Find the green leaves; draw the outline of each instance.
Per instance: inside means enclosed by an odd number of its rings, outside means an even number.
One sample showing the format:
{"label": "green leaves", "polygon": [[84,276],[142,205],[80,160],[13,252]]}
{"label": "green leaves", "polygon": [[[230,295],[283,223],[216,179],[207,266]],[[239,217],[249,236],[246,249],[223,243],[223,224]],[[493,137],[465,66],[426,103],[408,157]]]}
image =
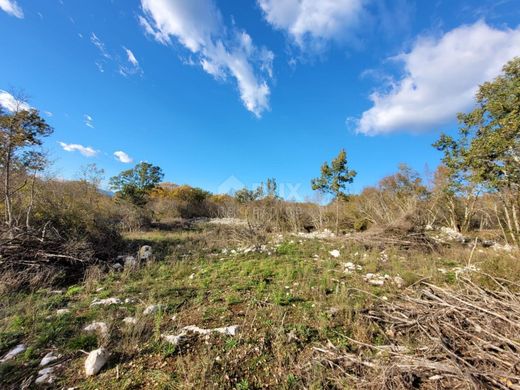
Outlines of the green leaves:
{"label": "green leaves", "polygon": [[462,113],[458,115],[460,125],[458,140],[443,134],[433,146],[444,153],[443,163],[450,169],[455,177],[477,185],[481,185],[490,190],[495,190],[520,186],[520,58],[515,58],[503,67],[503,74],[495,79],[480,86],[476,99],[477,107],[469,113]]}
{"label": "green leaves", "polygon": [[312,180],[311,183],[312,189],[331,194],[338,198],[346,196],[345,190],[348,184],[352,183],[357,172],[348,168],[348,164],[346,152],[343,148],[336,158],[332,160],[330,166],[326,161],[321,168],[321,176]]}
{"label": "green leaves", "polygon": [[146,202],[146,198],[150,191],[155,188],[156,185],[160,183],[164,175],[161,168],[146,162],[141,162],[133,168],[122,172],[118,175],[111,178],[109,182],[110,188],[116,191],[120,197],[127,200],[136,205],[141,206]]}

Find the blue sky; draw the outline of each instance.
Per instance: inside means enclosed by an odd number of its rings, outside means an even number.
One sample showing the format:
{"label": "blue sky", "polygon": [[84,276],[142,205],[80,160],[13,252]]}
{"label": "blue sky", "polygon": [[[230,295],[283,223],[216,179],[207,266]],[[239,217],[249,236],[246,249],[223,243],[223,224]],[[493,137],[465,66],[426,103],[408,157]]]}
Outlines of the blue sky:
{"label": "blue sky", "polygon": [[167,182],[185,183],[217,192],[231,175],[248,187],[274,176],[287,192],[304,197],[312,195],[309,180],[319,174],[320,165],[345,147],[352,167],[359,172],[351,191],[357,191],[393,172],[402,161],[423,172],[438,165],[440,154],[431,146],[441,131],[455,132],[455,113],[472,107],[472,96],[480,83],[496,76],[505,62],[520,54],[520,0],[453,0],[447,1],[373,0],[189,0],[125,0],[87,1],[59,0],[0,0],[0,105],[9,106],[12,93],[21,90],[29,97],[29,104],[44,113],[56,132],[45,141],[57,177],[76,178],[80,167],[93,162],[105,169],[107,178],[143,160],[162,166]]}

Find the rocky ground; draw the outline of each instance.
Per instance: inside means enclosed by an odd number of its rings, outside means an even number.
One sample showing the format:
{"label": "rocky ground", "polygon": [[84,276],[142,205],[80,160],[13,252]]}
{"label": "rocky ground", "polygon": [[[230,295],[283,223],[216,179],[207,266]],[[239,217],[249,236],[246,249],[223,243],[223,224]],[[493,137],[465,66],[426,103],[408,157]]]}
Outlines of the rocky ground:
{"label": "rocky ground", "polygon": [[[104,389],[174,388],[256,389],[261,388],[383,388],[386,380],[391,388],[453,388],[467,384],[518,389],[519,363],[509,351],[520,346],[512,334],[518,330],[515,315],[519,313],[517,289],[520,270],[516,252],[511,248],[496,247],[454,237],[448,231],[432,233],[432,238],[447,244],[439,250],[370,247],[359,240],[348,240],[328,232],[293,235],[271,234],[264,243],[244,244],[238,224],[209,221],[178,230],[134,233],[128,236],[129,251],[114,261],[109,269],[92,268],[81,284],[31,292],[5,293],[0,304],[0,388],[53,388]],[[454,313],[443,312],[443,319],[458,311],[468,317],[496,319],[472,324],[470,332],[480,331],[479,343],[500,341],[496,347],[508,353],[490,358],[506,362],[504,370],[477,375],[463,367],[471,367],[458,346],[460,364],[441,348],[432,355],[426,353],[419,337],[437,338],[414,328],[412,334],[413,314],[403,323],[391,319],[410,308],[411,313],[428,313],[430,309],[443,310],[452,305]],[[469,282],[483,291],[480,295],[461,295]],[[492,308],[497,302],[495,290],[509,294],[499,301],[504,307]],[[421,358],[410,362],[405,375],[398,368],[410,357]],[[423,306],[398,305],[419,300]],[[441,326],[428,317],[433,330]],[[399,365],[391,359],[399,355]]]}

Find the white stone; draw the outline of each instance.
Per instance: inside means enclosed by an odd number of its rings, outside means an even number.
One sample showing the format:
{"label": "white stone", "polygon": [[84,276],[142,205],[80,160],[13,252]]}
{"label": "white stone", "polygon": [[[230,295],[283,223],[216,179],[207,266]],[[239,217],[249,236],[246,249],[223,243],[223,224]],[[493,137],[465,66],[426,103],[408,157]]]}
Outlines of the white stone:
{"label": "white stone", "polygon": [[215,332],[227,335],[234,336],[236,335],[239,328],[239,326],[237,325],[232,325],[232,326],[217,328],[211,330],[214,332]]}
{"label": "white stone", "polygon": [[124,323],[129,325],[133,325],[137,323],[137,319],[134,317],[125,317],[123,320]]}
{"label": "white stone", "polygon": [[4,362],[12,359],[18,355],[19,354],[25,351],[27,347],[23,344],[19,344],[9,351],[0,361],[0,362]]}
{"label": "white stone", "polygon": [[329,251],[329,253],[332,257],[337,258],[340,256],[340,251],[336,249],[335,250]]}
{"label": "white stone", "polygon": [[39,370],[37,379],[35,381],[36,384],[51,384],[54,382],[55,378],[54,373],[54,369],[58,366],[52,366],[54,367],[49,367]]}
{"label": "white stone", "polygon": [[187,333],[183,332],[178,335],[161,335],[162,338],[169,343],[175,345],[179,345],[184,339]]}
{"label": "white stone", "polygon": [[108,334],[108,327],[106,323],[102,322],[93,322],[82,329],[85,331],[90,332],[98,332],[102,335],[104,336]]}
{"label": "white stone", "polygon": [[150,305],[144,309],[143,314],[145,315],[149,315],[154,314],[161,309],[161,305],[156,304],[154,305]]}
{"label": "white stone", "polygon": [[234,325],[226,327],[215,328],[211,329],[206,329],[193,325],[188,325],[190,326],[186,326],[182,329],[185,331],[196,333],[204,335],[207,335],[211,333],[219,333],[232,336],[235,336],[239,328],[239,326],[238,325]]}
{"label": "white stone", "polygon": [[302,238],[311,239],[326,239],[333,238],[336,236],[335,235],[332,231],[328,229],[324,229],[323,231],[315,231],[307,233],[305,232],[299,232],[297,235]]}
{"label": "white stone", "polygon": [[91,305],[91,306],[102,305],[118,305],[122,303],[120,299],[118,298],[110,297],[112,298],[99,299],[95,298]]}
{"label": "white stone", "polygon": [[138,263],[134,256],[126,256],[124,260],[124,268],[127,269],[132,269],[137,267]]}
{"label": "white stone", "polygon": [[138,259],[141,261],[150,261],[152,258],[153,253],[152,248],[152,247],[148,245],[143,245],[139,250],[138,255]]}
{"label": "white stone", "polygon": [[85,362],[85,373],[87,377],[90,376],[96,375],[106,363],[109,355],[108,351],[103,348],[99,348],[90,352]]}
{"label": "white stone", "polygon": [[57,315],[59,316],[64,315],[70,313],[70,309],[66,308],[62,308],[64,309],[58,309],[56,312]]}
{"label": "white stone", "polygon": [[54,354],[53,352],[49,352],[43,357],[39,365],[41,366],[45,366],[55,361],[60,357],[55,355]]}
{"label": "white stone", "polygon": [[405,284],[405,283],[404,279],[399,276],[395,276],[393,279],[393,283],[399,288],[403,288]]}
{"label": "white stone", "polygon": [[358,265],[355,264],[351,262],[348,262],[343,264],[344,266],[344,272],[348,274],[351,273],[356,270],[362,270],[362,266]]}
{"label": "white stone", "polygon": [[113,269],[117,271],[119,271],[123,269],[123,265],[122,265],[119,263],[114,263],[112,266]]}
{"label": "white stone", "polygon": [[449,239],[455,241],[464,242],[465,240],[464,236],[459,232],[456,230],[452,228],[446,227],[441,227],[440,231]]}

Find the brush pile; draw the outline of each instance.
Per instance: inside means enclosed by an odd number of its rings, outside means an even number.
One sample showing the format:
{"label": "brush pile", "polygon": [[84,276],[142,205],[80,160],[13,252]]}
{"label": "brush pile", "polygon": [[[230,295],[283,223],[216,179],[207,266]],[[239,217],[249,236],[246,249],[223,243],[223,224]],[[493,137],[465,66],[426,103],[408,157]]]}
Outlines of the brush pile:
{"label": "brush pile", "polygon": [[497,288],[485,289],[468,279],[460,278],[457,289],[443,288],[427,283],[421,283],[415,291],[410,289],[394,302],[382,302],[363,314],[370,326],[378,327],[386,337],[384,345],[365,343],[349,339],[357,349],[357,353],[344,353],[330,344],[325,348],[315,348],[316,358],[319,363],[338,367],[346,374],[353,377],[358,388],[382,389],[520,389],[520,296],[517,291],[520,286],[503,280],[499,280],[486,276]]}
{"label": "brush pile", "polygon": [[86,268],[96,262],[95,253],[92,247],[87,241],[64,239],[57,230],[49,228],[38,231],[31,231],[23,230],[11,235],[3,234],[0,239],[0,288],[4,290],[14,290],[27,287],[38,287],[52,284],[58,281],[67,281],[76,280],[81,277]]}

